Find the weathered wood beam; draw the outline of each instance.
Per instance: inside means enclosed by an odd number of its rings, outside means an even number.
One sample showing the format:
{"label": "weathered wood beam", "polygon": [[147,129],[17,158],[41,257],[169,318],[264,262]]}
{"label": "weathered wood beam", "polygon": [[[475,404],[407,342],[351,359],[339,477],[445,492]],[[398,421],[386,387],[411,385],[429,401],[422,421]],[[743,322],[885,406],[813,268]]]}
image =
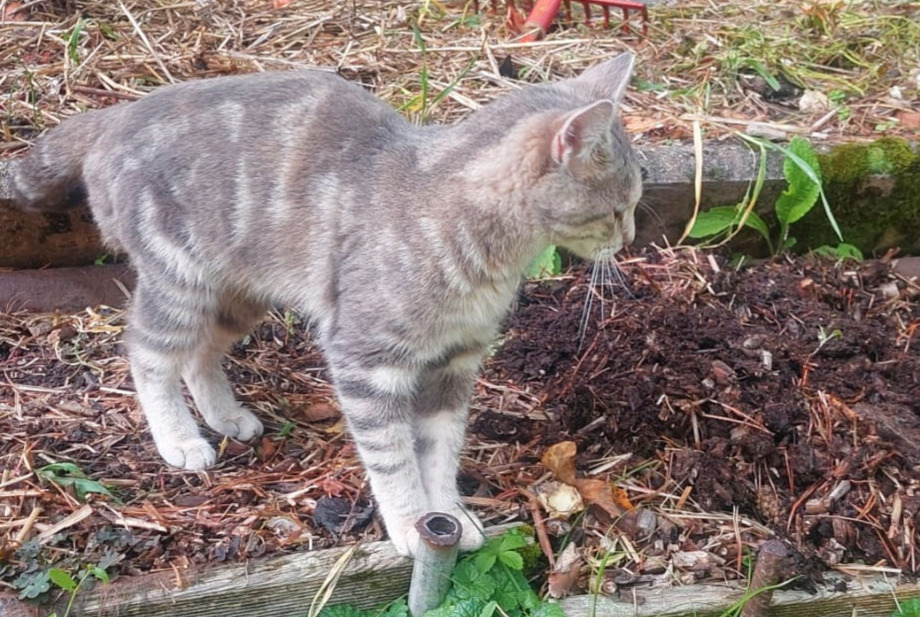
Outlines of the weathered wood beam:
{"label": "weathered wood beam", "polygon": [[[897,583],[897,578],[873,575],[847,580],[832,574],[827,576],[829,583],[814,594],[799,590],[787,591],[779,590],[774,593],[772,605],[764,617],[890,617],[895,609],[895,602],[920,597],[920,584],[912,582]],[[637,587],[634,592],[626,589],[620,599],[601,596],[585,595],[563,599],[560,603],[568,617],[713,617],[721,615],[745,594],[740,586],[693,585],[685,587],[671,587],[656,589]],[[830,591],[834,580],[846,582],[846,592]]]}
{"label": "weathered wood beam", "polygon": [[[329,599],[328,605],[347,604],[362,608],[373,608],[408,594],[414,560],[397,554],[390,542],[374,542],[357,546],[291,553],[238,564],[214,564],[135,577],[127,576],[79,594],[71,614],[88,617],[302,617],[307,614],[315,597],[335,568],[343,569]],[[53,612],[48,607],[38,610],[26,603],[0,597],[0,617],[43,617]],[[486,531],[486,536],[495,537],[516,526],[511,524],[492,527]],[[63,604],[56,607],[59,615],[63,614]]]}

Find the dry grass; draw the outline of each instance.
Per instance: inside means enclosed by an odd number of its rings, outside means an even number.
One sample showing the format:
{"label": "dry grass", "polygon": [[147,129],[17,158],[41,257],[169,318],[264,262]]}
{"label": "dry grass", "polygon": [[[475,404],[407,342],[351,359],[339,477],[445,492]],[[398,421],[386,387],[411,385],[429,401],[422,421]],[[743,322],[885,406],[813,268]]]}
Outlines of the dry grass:
{"label": "dry grass", "polygon": [[[4,149],[14,148],[70,114],[135,98],[155,87],[188,79],[254,71],[331,66],[350,79],[360,81],[416,121],[453,122],[517,83],[501,65],[510,61],[514,77],[531,83],[572,74],[603,57],[630,49],[639,55],[637,75],[625,109],[626,122],[639,139],[687,138],[691,119],[703,117],[714,136],[753,120],[781,123],[830,139],[910,132],[911,113],[920,112],[920,2],[761,1],[730,4],[691,0],[652,9],[649,36],[602,29],[596,17],[591,26],[562,24],[543,41],[530,44],[516,43],[506,24],[504,5],[477,13],[465,2],[342,2],[294,1],[279,10],[268,0],[217,2],[204,0],[177,2],[3,2],[7,20],[0,23],[0,114]],[[803,88],[831,97],[829,108],[821,101],[805,112],[797,108]],[[773,96],[762,76],[792,84],[790,92]],[[416,23],[424,51],[412,26]]]}

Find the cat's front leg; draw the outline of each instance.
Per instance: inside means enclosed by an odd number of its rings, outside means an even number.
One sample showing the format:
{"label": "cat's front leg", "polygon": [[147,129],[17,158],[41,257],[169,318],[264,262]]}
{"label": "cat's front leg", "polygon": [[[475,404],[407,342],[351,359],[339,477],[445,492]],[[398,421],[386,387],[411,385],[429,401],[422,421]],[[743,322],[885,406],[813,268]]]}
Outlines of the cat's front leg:
{"label": "cat's front leg", "polygon": [[414,371],[388,366],[359,369],[352,365],[345,369],[337,369],[333,362],[333,374],[337,393],[351,433],[363,462],[390,539],[400,554],[415,555],[420,537],[415,529],[415,522],[430,510],[415,451],[412,408],[417,380]]}
{"label": "cat's front leg", "polygon": [[463,506],[457,485],[460,455],[465,439],[469,403],[478,370],[480,353],[468,352],[452,359],[446,367],[429,371],[423,377],[416,403],[416,451],[429,504],[432,510],[450,513],[459,519],[463,528],[460,549],[466,551],[478,549],[484,541],[483,527],[478,517]]}

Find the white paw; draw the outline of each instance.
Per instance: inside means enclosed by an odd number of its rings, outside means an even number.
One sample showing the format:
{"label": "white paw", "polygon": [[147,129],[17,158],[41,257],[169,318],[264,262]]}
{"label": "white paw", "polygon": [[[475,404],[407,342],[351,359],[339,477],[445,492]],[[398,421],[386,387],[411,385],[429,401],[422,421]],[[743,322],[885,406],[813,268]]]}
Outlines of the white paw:
{"label": "white paw", "polygon": [[411,557],[415,555],[421,540],[418,532],[415,528],[414,523],[410,525],[387,525],[387,531],[391,541],[394,545],[397,552],[402,555]]}
{"label": "white paw", "polygon": [[172,466],[192,470],[201,470],[212,466],[216,461],[217,455],[213,447],[204,439],[200,437],[193,437],[170,442],[166,444],[157,444],[158,450],[165,461]]}
{"label": "white paw", "polygon": [[216,417],[207,417],[206,420],[210,427],[221,434],[242,441],[249,441],[263,434],[263,423],[252,413],[241,406],[237,405],[233,411]]}
{"label": "white paw", "polygon": [[479,548],[483,545],[485,538],[483,525],[477,516],[465,508],[454,508],[449,512],[460,521],[462,528],[462,533],[459,547],[461,551],[466,552],[473,551]]}

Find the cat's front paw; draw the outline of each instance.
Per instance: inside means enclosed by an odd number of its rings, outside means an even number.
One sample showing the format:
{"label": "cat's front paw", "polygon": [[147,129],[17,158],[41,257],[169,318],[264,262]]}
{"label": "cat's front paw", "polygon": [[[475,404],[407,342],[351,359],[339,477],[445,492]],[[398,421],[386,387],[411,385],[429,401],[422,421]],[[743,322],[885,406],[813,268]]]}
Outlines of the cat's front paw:
{"label": "cat's front paw", "polygon": [[412,557],[417,554],[418,547],[421,540],[418,532],[413,524],[411,525],[394,525],[393,528],[387,526],[388,535],[397,552],[402,555]]}
{"label": "cat's front paw", "polygon": [[[467,552],[475,550],[481,547],[485,539],[482,523],[477,516],[464,508],[452,508],[449,513],[461,523],[462,531],[459,547],[460,551]],[[395,525],[387,527],[390,538],[399,553],[408,556],[415,556],[419,545],[422,541],[414,523],[401,525]]]}
{"label": "cat's front paw", "polygon": [[460,551],[466,552],[473,551],[479,548],[483,545],[485,539],[484,530],[482,523],[477,516],[465,508],[455,508],[449,512],[460,521],[462,528],[462,533],[459,547]]}
{"label": "cat's front paw", "polygon": [[242,441],[249,441],[263,434],[263,424],[254,414],[240,405],[236,405],[232,410],[223,413],[216,417],[205,417],[206,421],[211,428],[223,435]]}
{"label": "cat's front paw", "polygon": [[210,467],[216,462],[217,454],[213,447],[204,439],[200,437],[193,437],[156,445],[163,459],[172,466],[189,470],[200,470]]}

